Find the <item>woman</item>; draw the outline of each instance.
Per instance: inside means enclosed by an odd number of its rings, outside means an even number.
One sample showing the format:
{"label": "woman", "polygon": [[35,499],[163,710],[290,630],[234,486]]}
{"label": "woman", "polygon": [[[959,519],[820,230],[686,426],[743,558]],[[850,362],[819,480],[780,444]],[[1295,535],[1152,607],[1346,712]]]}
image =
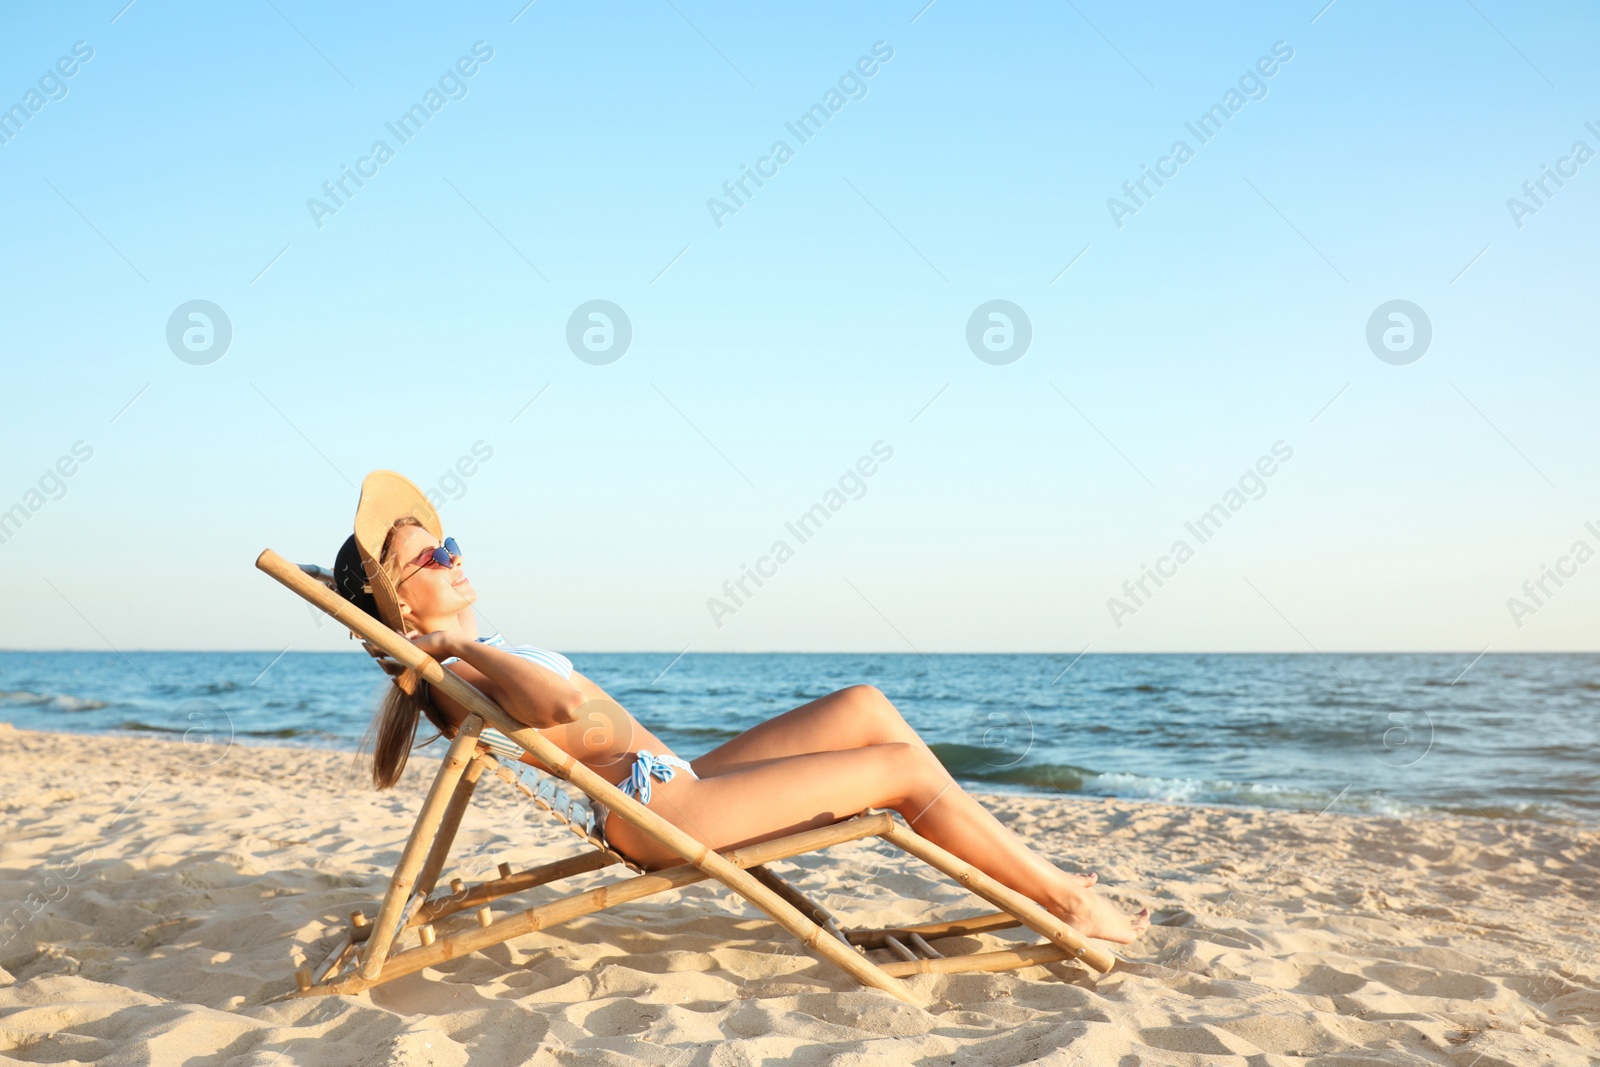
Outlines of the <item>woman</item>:
{"label": "woman", "polygon": [[[352,543],[341,554],[341,592],[361,605],[370,586],[386,623],[497,703],[512,718],[538,730],[572,756],[704,843],[720,851],[823,826],[873,807],[894,809],[915,831],[1039,903],[1085,935],[1126,944],[1149,928],[1149,909],[1127,916],[1093,891],[1094,875],[1070,875],[1037,854],[961,788],[883,694],[866,684],[845,688],[764,722],[692,761],[684,761],[559,653],[505,644],[498,634],[480,638],[472,605],[477,598],[453,539],[440,540],[438,520],[414,486],[395,475],[376,488],[389,490],[387,504],[368,509],[378,472],[364,485],[355,538],[368,581],[350,581]],[[450,736],[468,712],[447,694],[413,682],[390,689],[378,716],[373,767],[375,785],[388,789],[401,775],[421,714]],[[608,819],[603,831],[612,846],[642,867],[663,867],[681,859],[622,819]],[[399,665],[385,660],[385,668],[400,681]],[[407,487],[417,498],[395,505]]]}

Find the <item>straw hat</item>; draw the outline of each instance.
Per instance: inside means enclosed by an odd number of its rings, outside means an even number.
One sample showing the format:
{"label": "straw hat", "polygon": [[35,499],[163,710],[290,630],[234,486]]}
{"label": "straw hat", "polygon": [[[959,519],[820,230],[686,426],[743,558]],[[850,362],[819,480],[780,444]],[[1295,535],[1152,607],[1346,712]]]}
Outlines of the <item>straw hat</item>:
{"label": "straw hat", "polygon": [[363,481],[355,521],[354,536],[367,582],[367,590],[373,595],[382,621],[392,629],[403,634],[406,628],[400,610],[398,590],[379,562],[385,540],[397,521],[407,517],[414,518],[437,539],[443,538],[442,526],[436,511],[419,488],[403,476],[388,469],[370,472]]}

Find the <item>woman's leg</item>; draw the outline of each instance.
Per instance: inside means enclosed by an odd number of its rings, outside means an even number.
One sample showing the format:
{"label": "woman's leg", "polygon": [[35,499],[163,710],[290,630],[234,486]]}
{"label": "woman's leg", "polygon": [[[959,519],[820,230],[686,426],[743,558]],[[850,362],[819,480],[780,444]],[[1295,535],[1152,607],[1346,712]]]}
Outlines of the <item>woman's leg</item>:
{"label": "woman's leg", "polygon": [[829,694],[760,723],[691,762],[700,777],[710,777],[761,761],[817,752],[832,751],[896,742],[925,745],[884,694],[871,685],[854,685]]}
{"label": "woman's leg", "polygon": [[[671,782],[655,784],[652,808],[705,843],[720,850],[758,842],[827,824],[874,806],[897,810],[918,833],[1051,910],[1085,935],[1120,942],[1131,941],[1148,927],[1148,910],[1127,917],[1085,885],[1042,858],[961,789],[922,744],[897,742],[771,759],[696,781],[681,774]],[[676,857],[620,819],[610,819],[605,830],[618,849],[648,866],[675,863]]]}
{"label": "woman's leg", "polygon": [[[699,777],[706,778],[756,766],[767,761],[820,752],[839,751],[875,745],[902,743],[918,748],[937,765],[937,757],[884,694],[872,685],[856,685],[834,692],[753,727],[690,763]],[[1015,842],[1022,843],[973,798],[958,787],[944,799],[961,817],[961,823],[996,827]],[[1095,872],[1070,876],[1052,865],[1052,870],[1090,886],[1098,880]]]}

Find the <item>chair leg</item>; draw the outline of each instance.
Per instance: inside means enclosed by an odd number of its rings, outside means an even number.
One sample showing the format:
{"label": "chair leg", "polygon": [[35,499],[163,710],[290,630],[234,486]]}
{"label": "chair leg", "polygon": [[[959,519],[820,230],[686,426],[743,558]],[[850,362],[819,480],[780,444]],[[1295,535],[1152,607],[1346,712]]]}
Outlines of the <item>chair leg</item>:
{"label": "chair leg", "polygon": [[413,895],[413,886],[453,795],[456,786],[471,758],[484,719],[470,713],[460,726],[426,798],[381,905],[363,956],[360,973],[363,978],[370,980],[378,977],[396,935],[401,917]]}
{"label": "chair leg", "polygon": [[445,811],[438,831],[417,880],[417,891],[425,895],[432,893],[448,856],[463,817],[470,803],[477,782],[487,766],[488,757],[477,756],[468,765],[457,784],[449,805]]}
{"label": "chair leg", "polygon": [[1023,924],[1067,951],[1068,955],[1104,974],[1115,966],[1116,957],[1111,953],[1089,944],[1068,924],[1056,918],[1036,902],[1000,883],[988,875],[905,827],[893,824],[880,836],[949,876],[975,894],[1016,917]]}
{"label": "chair leg", "polygon": [[789,903],[846,944],[855,947],[837,920],[827,909],[804,896],[791,884],[762,864],[747,869],[756,877]]}

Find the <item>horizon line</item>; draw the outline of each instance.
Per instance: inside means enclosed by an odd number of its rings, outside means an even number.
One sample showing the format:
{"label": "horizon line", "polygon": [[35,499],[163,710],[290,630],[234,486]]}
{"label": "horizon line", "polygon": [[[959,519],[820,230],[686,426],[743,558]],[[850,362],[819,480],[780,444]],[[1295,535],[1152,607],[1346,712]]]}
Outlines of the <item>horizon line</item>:
{"label": "horizon line", "polygon": [[[1432,649],[1276,650],[1272,649],[1226,650],[1203,649],[1042,651],[948,650],[927,652],[898,650],[707,650],[674,652],[670,649],[618,650],[591,649],[567,651],[565,655],[667,655],[685,657],[692,655],[799,655],[832,656],[859,655],[923,657],[934,656],[1071,656],[1085,658],[1093,656],[1206,655],[1228,656],[1264,655],[1322,656],[1343,655],[1473,655],[1486,658],[1491,655],[1600,655],[1600,648],[1589,649],[1532,649],[1510,650]],[[286,655],[290,653],[320,655],[354,655],[367,653],[358,649],[296,649],[291,646],[277,651],[270,648],[224,648],[202,649],[180,648],[130,649],[37,648],[0,648],[0,654],[92,654],[113,655],[140,654],[243,654]]]}

